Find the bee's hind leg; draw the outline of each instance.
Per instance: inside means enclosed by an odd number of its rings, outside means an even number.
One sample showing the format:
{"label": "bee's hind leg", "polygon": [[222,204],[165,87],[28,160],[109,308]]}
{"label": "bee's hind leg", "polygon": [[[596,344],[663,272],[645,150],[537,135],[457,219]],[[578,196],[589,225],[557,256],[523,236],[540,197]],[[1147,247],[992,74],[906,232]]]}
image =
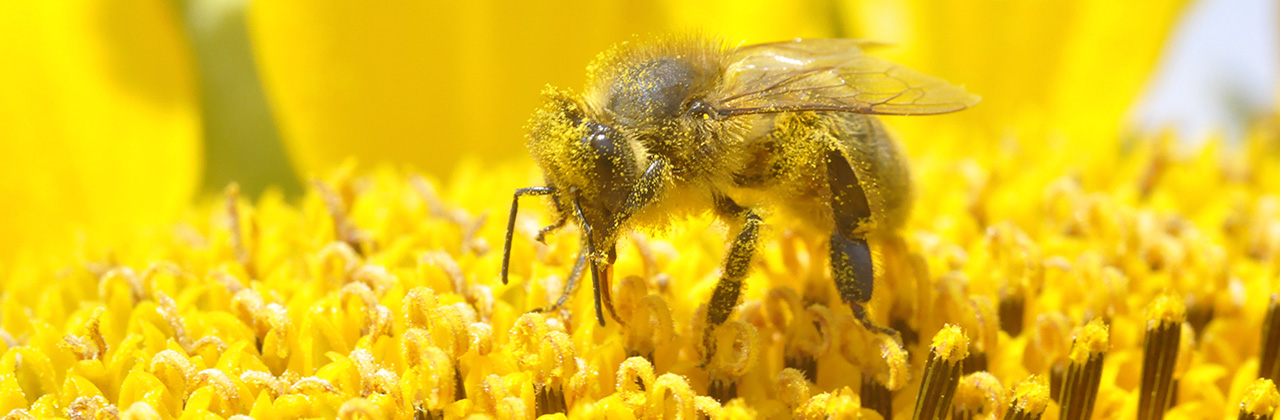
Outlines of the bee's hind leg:
{"label": "bee's hind leg", "polygon": [[726,219],[740,223],[741,227],[733,241],[725,258],[722,276],[717,283],[707,309],[707,319],[703,336],[704,351],[703,363],[709,362],[715,351],[714,332],[717,327],[726,322],[739,302],[742,285],[749,271],[752,259],[756,251],[762,219],[749,209],[739,206],[726,197],[716,196],[717,209]]}
{"label": "bee's hind leg", "polygon": [[886,334],[901,342],[899,331],[875,323],[870,317],[865,306],[872,296],[874,281],[873,264],[869,248],[864,238],[849,238],[838,232],[832,235],[830,241],[830,258],[833,276],[842,300],[851,307],[854,317],[870,331]]}
{"label": "bee's hind leg", "polygon": [[872,296],[874,285],[874,274],[872,256],[865,237],[863,225],[870,222],[871,210],[865,194],[850,163],[840,151],[830,149],[827,153],[827,169],[834,223],[834,228],[830,240],[829,255],[833,278],[843,301],[850,306],[856,319],[868,330],[889,335],[901,344],[900,334],[894,329],[882,326],[872,321],[865,306]]}

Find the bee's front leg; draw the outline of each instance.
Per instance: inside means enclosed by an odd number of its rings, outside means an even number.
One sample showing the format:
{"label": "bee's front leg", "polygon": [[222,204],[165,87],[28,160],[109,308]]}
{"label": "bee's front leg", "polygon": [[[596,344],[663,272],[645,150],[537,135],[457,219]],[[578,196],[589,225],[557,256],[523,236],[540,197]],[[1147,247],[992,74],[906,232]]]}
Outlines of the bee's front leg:
{"label": "bee's front leg", "polygon": [[704,346],[703,363],[707,364],[715,353],[714,331],[717,327],[726,322],[739,302],[742,283],[749,271],[752,259],[756,251],[762,219],[750,210],[739,206],[725,197],[717,197],[717,211],[742,225],[732,243],[724,262],[722,277],[718,281],[708,306],[703,341]]}

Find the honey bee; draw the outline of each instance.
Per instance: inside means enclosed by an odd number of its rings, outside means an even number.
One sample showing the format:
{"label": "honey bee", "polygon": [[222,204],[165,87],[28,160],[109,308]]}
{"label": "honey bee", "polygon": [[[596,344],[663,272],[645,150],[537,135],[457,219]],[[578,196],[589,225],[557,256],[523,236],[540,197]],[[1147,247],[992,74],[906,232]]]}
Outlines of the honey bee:
{"label": "honey bee", "polygon": [[520,196],[549,195],[557,221],[539,231],[538,240],[572,220],[582,229],[584,248],[556,306],[562,305],[574,288],[585,261],[589,263],[598,323],[605,325],[605,309],[620,323],[611,303],[609,284],[620,234],[636,229],[662,228],[681,215],[710,211],[730,226],[730,245],[706,312],[704,358],[712,354],[711,332],[732,315],[758,245],[764,212],[788,214],[805,225],[828,233],[830,270],[840,297],[867,328],[896,336],[896,331],[873,323],[865,307],[873,292],[874,271],[867,236],[899,229],[907,217],[912,200],[910,175],[902,151],[874,114],[917,115],[950,113],[975,105],[980,98],[942,80],[863,53],[866,42],[846,39],[806,39],[729,48],[714,40],[691,36],[620,44],[601,54],[588,67],[588,81],[582,94],[552,87],[543,90],[548,102],[530,118],[527,147],[544,172],[546,186],[517,189],[513,197],[500,275],[506,284],[512,237]]}

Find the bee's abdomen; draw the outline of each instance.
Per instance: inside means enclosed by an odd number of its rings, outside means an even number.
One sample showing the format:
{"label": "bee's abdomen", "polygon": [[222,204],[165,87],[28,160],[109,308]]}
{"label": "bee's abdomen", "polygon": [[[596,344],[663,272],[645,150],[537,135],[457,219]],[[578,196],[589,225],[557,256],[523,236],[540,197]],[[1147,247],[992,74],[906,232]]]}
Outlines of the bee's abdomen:
{"label": "bee's abdomen", "polygon": [[908,217],[911,204],[911,181],[905,157],[898,146],[878,120],[871,116],[845,113],[806,113],[782,113],[773,120],[770,135],[746,142],[741,151],[746,157],[744,164],[733,177],[737,188],[756,191],[762,196],[772,196],[779,207],[811,224],[827,224],[832,218],[830,202],[831,195],[825,158],[829,150],[835,149],[843,155],[851,166],[868,201],[875,230],[892,230],[901,227]]}

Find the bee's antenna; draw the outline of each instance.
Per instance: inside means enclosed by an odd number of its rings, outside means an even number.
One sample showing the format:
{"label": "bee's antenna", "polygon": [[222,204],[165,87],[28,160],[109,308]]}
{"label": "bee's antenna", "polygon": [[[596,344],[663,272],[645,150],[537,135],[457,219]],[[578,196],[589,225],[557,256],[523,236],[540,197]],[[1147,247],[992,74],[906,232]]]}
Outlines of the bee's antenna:
{"label": "bee's antenna", "polygon": [[529,187],[517,189],[514,194],[506,231],[504,247],[501,270],[500,274],[501,280],[504,285],[508,283],[508,273],[511,249],[520,197],[526,195],[534,195],[536,196],[554,194],[557,190],[553,187]]}
{"label": "bee's antenna", "polygon": [[590,263],[596,312],[598,322],[601,327],[606,325],[601,302],[601,295],[600,272],[592,239],[592,228],[587,222],[577,199],[575,199],[573,204],[577,216],[584,232],[584,240],[587,251],[587,257]]}

